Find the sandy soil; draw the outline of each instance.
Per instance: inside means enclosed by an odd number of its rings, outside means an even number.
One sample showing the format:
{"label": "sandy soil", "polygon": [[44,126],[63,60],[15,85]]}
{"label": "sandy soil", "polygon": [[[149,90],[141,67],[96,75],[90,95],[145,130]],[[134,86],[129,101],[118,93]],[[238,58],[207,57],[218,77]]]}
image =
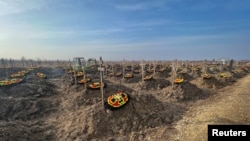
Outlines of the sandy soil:
{"label": "sandy soil", "polygon": [[248,76],[242,79],[233,85],[222,89],[222,90],[218,91],[218,95],[215,95],[203,101],[200,101],[194,104],[187,112],[180,121],[177,122],[175,127],[178,131],[178,135],[173,135],[175,139],[182,140],[188,140],[192,141],[196,140],[203,141],[207,140],[207,124],[246,124],[250,125],[250,111],[249,113],[250,105],[250,92],[249,94],[250,88],[250,74]]}

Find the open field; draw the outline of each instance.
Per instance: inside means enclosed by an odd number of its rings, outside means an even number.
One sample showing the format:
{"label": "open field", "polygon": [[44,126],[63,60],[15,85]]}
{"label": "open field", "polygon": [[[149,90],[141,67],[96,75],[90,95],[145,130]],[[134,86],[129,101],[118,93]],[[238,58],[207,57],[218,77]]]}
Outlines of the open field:
{"label": "open field", "polygon": [[[167,62],[163,61],[159,62],[104,62],[103,82],[107,85],[102,89],[105,102],[109,96],[119,91],[126,92],[129,96],[129,102],[119,109],[115,110],[103,109],[101,91],[97,90],[86,89],[85,84],[74,84],[84,77],[90,78],[90,82],[86,82],[86,87],[93,82],[100,82],[100,73],[96,68],[100,66],[94,66],[86,70],[84,75],[73,77],[76,73],[68,73],[71,69],[68,64],[62,63],[56,63],[38,64],[21,77],[23,81],[12,85],[0,86],[0,140],[6,141],[19,140],[54,141],[83,141],[87,140],[104,141],[144,141],[148,140],[157,141],[173,140],[177,141],[192,140],[206,140],[206,125],[212,123],[227,123],[231,124],[236,123],[250,124],[249,106],[250,65],[246,62],[235,65],[224,64],[226,65],[208,63],[204,61],[189,63]],[[0,80],[3,80],[15,73],[28,69],[28,66],[22,65],[17,66],[0,67]],[[47,78],[38,78],[37,71],[45,74]],[[211,78],[202,78],[203,74],[209,74]],[[175,83],[175,79],[184,79],[179,83]],[[132,74],[132,77],[125,78],[126,74]],[[145,76],[148,76],[148,80],[144,80]]]}

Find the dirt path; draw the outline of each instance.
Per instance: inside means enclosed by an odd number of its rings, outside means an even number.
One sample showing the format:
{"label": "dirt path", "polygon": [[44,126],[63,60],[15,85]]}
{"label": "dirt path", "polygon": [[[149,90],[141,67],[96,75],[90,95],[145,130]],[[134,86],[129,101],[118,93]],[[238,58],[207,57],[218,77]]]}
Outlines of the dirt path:
{"label": "dirt path", "polygon": [[171,140],[188,141],[207,141],[207,125],[210,124],[250,124],[250,75],[249,75],[230,86],[228,86],[222,89],[215,95],[203,101],[199,101],[193,105],[183,118],[183,119],[177,122],[175,128],[179,131],[175,134],[172,133]]}

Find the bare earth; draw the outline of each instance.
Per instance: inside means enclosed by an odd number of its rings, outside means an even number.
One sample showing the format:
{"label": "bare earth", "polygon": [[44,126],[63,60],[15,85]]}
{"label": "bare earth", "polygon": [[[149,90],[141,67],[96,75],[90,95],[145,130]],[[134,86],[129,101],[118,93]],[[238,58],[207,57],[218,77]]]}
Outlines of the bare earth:
{"label": "bare earth", "polygon": [[[75,85],[71,84],[69,75],[59,68],[39,68],[26,75],[23,83],[12,86],[4,87],[0,87],[0,140],[3,141],[100,141],[164,141],[168,140],[173,141],[207,141],[207,124],[250,124],[250,75],[248,70],[244,75],[235,74],[228,78],[224,79],[215,77],[207,81],[200,78],[200,74],[185,74],[184,77],[187,81],[180,85],[175,85],[173,90],[169,80],[170,78],[167,72],[160,74],[152,80],[141,83],[140,75],[135,75],[132,79],[126,80],[124,84],[120,83],[121,78],[108,78],[104,80],[107,86],[104,90],[104,98],[118,91],[124,91],[130,95],[130,102],[120,109],[106,113],[102,106],[101,99],[100,90],[89,90],[85,91],[83,85]],[[47,75],[48,79],[41,79],[36,77],[36,71],[42,72]],[[94,81],[98,81],[99,73],[93,72],[90,76]],[[0,78],[4,79],[5,71],[0,69]],[[17,72],[19,69],[10,69],[9,73]]]}
{"label": "bare earth", "polygon": [[228,86],[220,90],[218,95],[215,95],[203,101],[198,102],[192,107],[187,112],[180,121],[177,122],[175,127],[178,131],[177,133],[172,135],[171,137],[173,140],[188,141],[207,141],[207,125],[212,124],[250,124],[250,75],[249,75],[237,82],[231,86]]}

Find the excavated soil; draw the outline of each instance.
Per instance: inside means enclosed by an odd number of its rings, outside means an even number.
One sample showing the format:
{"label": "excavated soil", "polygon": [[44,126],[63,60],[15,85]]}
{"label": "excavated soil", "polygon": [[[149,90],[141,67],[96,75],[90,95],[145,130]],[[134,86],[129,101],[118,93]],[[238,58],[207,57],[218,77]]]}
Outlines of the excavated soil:
{"label": "excavated soil", "polygon": [[[165,140],[205,140],[205,125],[208,123],[214,123],[233,121],[230,123],[241,122],[249,122],[250,117],[247,111],[250,108],[247,99],[249,101],[248,87],[250,78],[248,74],[250,69],[246,68],[243,72],[235,74],[228,72],[228,77],[224,78],[217,77],[216,72],[212,73],[213,77],[207,80],[202,79],[199,72],[194,72],[182,75],[185,80],[182,84],[176,84],[172,85],[170,72],[157,73],[152,80],[142,82],[139,73],[131,78],[122,80],[122,77],[105,77],[104,99],[118,91],[126,92],[129,96],[129,102],[121,108],[113,111],[106,109],[102,104],[102,102],[100,90],[85,90],[84,84],[74,84],[74,80],[71,75],[61,68],[46,67],[33,70],[24,77],[24,81],[19,84],[0,87],[0,141],[26,141],[30,140],[43,141],[53,141],[57,140],[70,141],[83,141],[87,140],[104,141],[137,141],[154,140],[158,141]],[[99,81],[100,72],[94,71],[89,71],[87,76],[92,79],[88,84],[95,81]],[[47,75],[47,79],[41,79],[35,76],[35,72],[41,72]],[[7,68],[8,75],[24,69],[18,68]],[[5,69],[0,69],[0,80],[5,79],[6,75]],[[229,101],[233,103],[235,108],[226,108],[223,112],[224,104],[230,106]],[[242,110],[230,118],[230,112],[237,112],[237,108]],[[244,94],[244,98],[237,97],[237,94]],[[202,128],[196,135],[197,128]],[[218,116],[223,113],[222,117]]]}

